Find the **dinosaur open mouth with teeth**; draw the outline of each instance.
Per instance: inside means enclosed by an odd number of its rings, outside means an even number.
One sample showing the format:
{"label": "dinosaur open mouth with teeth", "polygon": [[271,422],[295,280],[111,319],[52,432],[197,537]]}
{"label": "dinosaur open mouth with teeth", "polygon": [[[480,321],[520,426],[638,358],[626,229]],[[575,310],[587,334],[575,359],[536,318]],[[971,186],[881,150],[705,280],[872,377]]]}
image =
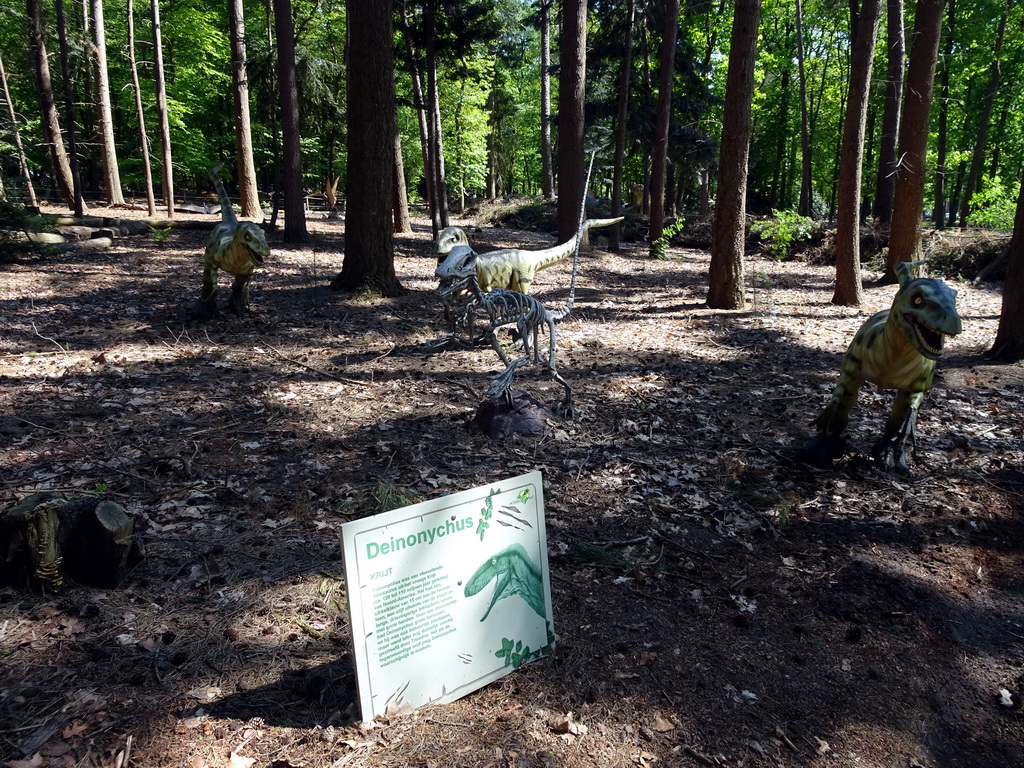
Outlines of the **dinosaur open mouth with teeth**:
{"label": "dinosaur open mouth with teeth", "polygon": [[920,323],[912,314],[906,314],[905,319],[913,330],[920,353],[929,359],[937,360],[942,356],[945,334]]}
{"label": "dinosaur open mouth with teeth", "polygon": [[443,299],[446,299],[467,288],[469,283],[470,278],[465,277],[461,278],[450,278],[443,280],[436,290],[437,295]]}
{"label": "dinosaur open mouth with teeth", "polygon": [[250,247],[246,246],[246,248],[249,254],[250,258],[256,265],[261,266],[264,264],[264,259],[262,255]]}

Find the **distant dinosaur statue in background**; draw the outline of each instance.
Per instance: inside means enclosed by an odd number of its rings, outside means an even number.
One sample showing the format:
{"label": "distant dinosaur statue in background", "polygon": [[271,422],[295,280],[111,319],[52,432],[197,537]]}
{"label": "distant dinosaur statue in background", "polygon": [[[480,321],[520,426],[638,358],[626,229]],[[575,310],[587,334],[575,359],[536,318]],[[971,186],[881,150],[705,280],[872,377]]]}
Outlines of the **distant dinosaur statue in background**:
{"label": "distant dinosaur statue in background", "polygon": [[270,252],[263,229],[258,225],[249,221],[239,222],[218,173],[222,166],[217,166],[209,172],[217,190],[220,202],[222,220],[212,231],[206,247],[201,296],[197,308],[197,316],[204,321],[213,317],[218,313],[216,299],[220,269],[235,276],[229,307],[236,315],[242,316],[249,306],[249,287],[255,267],[263,265]]}

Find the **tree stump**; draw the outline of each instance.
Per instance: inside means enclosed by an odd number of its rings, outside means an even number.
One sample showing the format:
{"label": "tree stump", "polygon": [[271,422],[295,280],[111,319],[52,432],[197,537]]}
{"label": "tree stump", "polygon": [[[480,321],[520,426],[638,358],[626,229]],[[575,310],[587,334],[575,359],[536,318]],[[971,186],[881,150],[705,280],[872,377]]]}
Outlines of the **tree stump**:
{"label": "tree stump", "polygon": [[42,493],[33,495],[0,514],[0,583],[43,590],[61,588],[67,582],[101,588],[114,588],[145,555],[141,537],[134,532],[134,519],[119,505],[112,501],[93,498],[66,499],[54,494]]}

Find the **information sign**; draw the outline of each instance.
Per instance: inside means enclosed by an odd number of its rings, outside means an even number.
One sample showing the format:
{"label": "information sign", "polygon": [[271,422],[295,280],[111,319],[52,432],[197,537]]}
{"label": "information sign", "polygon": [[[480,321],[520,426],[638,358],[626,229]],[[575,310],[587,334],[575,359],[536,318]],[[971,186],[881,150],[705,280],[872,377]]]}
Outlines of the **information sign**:
{"label": "information sign", "polygon": [[343,524],[342,533],[350,616],[362,719],[371,720],[394,706],[449,702],[467,694],[552,650],[554,643],[541,473],[535,472]]}

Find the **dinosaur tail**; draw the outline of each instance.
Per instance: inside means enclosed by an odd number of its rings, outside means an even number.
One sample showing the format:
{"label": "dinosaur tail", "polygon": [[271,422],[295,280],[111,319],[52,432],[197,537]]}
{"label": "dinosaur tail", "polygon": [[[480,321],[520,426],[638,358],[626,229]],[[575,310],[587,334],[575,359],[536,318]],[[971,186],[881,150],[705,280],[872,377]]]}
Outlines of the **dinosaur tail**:
{"label": "dinosaur tail", "polygon": [[231,203],[219,174],[220,169],[224,167],[222,162],[209,171],[209,175],[214,184],[217,191],[221,209],[221,221],[232,224],[237,224],[237,220]]}

